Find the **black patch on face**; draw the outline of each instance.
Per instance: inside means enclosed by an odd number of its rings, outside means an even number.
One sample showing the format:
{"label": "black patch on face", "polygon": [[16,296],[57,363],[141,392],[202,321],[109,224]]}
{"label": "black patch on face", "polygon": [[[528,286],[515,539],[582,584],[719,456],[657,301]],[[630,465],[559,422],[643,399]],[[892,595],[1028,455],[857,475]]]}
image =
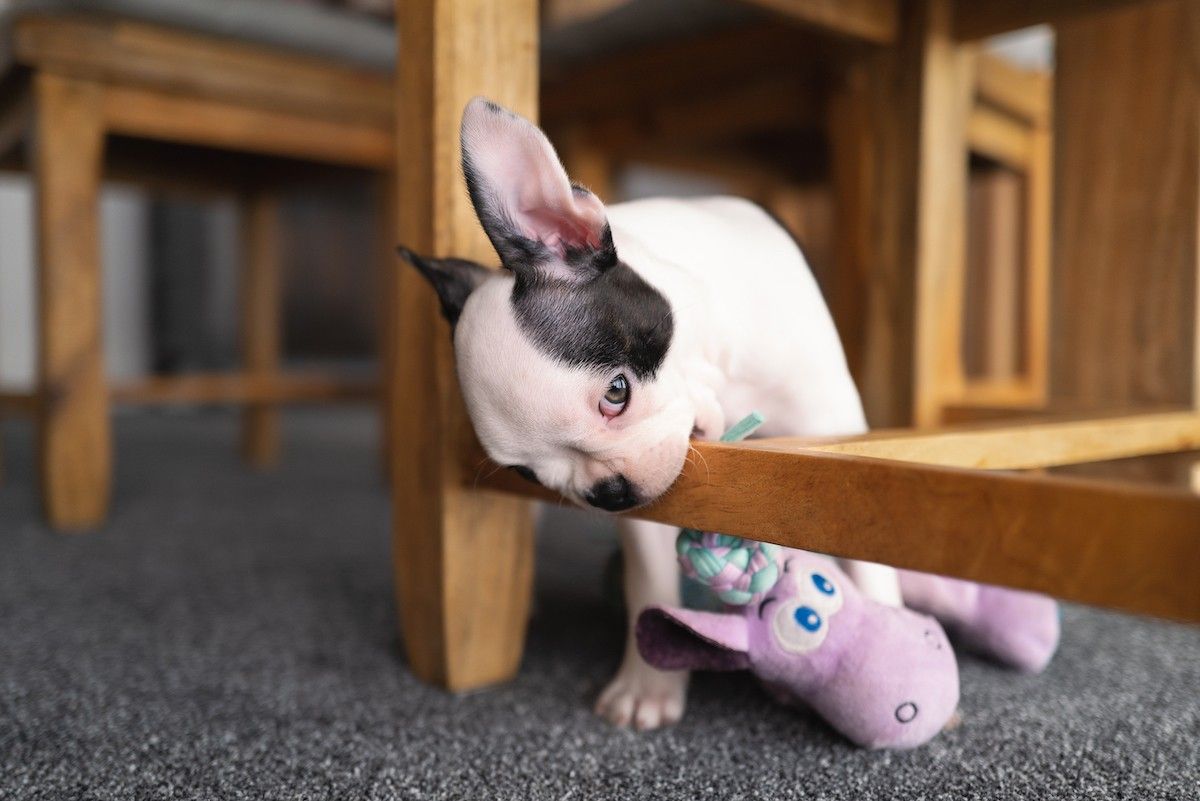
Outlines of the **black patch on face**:
{"label": "black patch on face", "polygon": [[[585,282],[556,280],[538,271],[516,271],[516,282],[511,300],[520,326],[540,350],[558,360],[573,366],[602,369],[629,368],[640,381],[654,377],[666,357],[673,335],[672,309],[664,296],[646,282],[624,262],[619,262]],[[579,258],[595,258],[594,252]]]}

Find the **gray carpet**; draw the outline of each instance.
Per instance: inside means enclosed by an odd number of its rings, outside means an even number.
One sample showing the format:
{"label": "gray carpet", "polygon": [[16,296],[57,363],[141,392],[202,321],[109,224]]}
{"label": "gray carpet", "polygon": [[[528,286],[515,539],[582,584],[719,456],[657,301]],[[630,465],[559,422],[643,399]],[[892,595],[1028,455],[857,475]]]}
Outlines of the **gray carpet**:
{"label": "gray carpet", "polygon": [[89,536],[54,536],[40,524],[32,491],[30,430],[16,421],[3,424],[6,478],[0,490],[0,799],[270,798],[547,799],[1200,798],[1200,629],[1075,608],[1066,609],[1064,647],[1045,676],[1021,677],[969,658],[962,658],[963,725],[914,753],[871,753],[854,749],[807,715],[776,707],[746,678],[703,674],[694,681],[688,716],[677,728],[644,736],[613,730],[590,715],[590,702],[616,663],[622,633],[599,588],[612,537],[600,527],[580,534],[572,517],[555,514],[540,539],[536,611],[520,676],[508,686],[458,698],[421,685],[406,672],[396,630],[389,571],[388,508],[377,469],[372,420],[358,413],[305,412],[287,417],[285,464],[275,473],[253,474],[235,461],[236,419],[224,414],[120,417],[116,492],[111,523]]}

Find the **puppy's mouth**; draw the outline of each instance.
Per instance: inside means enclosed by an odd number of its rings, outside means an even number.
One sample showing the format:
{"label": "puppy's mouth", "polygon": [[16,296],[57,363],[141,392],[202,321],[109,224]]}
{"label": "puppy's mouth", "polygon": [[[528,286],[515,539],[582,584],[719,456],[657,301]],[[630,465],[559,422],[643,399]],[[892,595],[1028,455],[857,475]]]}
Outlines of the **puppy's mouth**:
{"label": "puppy's mouth", "polygon": [[[682,465],[668,486],[653,494],[648,494],[620,473],[606,477],[584,491],[572,491],[568,497],[582,506],[612,513],[625,512],[652,504],[668,492],[678,479],[682,471]],[[693,422],[688,439],[688,450],[691,441],[704,438],[704,432]]]}

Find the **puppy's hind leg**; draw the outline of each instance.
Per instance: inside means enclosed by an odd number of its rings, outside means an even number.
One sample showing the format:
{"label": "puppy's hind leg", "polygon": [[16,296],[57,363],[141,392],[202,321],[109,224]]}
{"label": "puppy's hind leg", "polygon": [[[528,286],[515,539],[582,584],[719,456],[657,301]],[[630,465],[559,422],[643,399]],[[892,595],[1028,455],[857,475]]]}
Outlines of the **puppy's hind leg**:
{"label": "puppy's hind leg", "polygon": [[648,730],[675,723],[681,718],[685,706],[688,671],[659,671],[645,662],[637,650],[635,635],[636,620],[642,610],[649,605],[679,606],[680,600],[680,579],[675,550],[677,528],[660,524],[622,518],[618,526],[624,558],[624,593],[628,613],[627,636],[623,660],[616,675],[600,695],[596,705],[596,712],[617,726],[631,726],[639,730]]}

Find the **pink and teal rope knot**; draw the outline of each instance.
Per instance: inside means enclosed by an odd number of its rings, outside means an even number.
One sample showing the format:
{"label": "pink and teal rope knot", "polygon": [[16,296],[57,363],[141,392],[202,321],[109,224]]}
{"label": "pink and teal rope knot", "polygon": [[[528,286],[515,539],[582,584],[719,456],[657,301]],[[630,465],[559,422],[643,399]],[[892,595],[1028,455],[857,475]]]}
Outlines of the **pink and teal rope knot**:
{"label": "pink and teal rope knot", "polygon": [[685,575],[709,587],[725,604],[744,605],[757,602],[779,579],[778,546],[714,532],[701,532],[685,528],[677,538],[677,552],[682,570]]}
{"label": "pink and teal rope knot", "polygon": [[[744,605],[757,601],[775,584],[779,577],[778,546],[720,533],[683,529],[677,539],[677,553],[683,574],[709,587],[727,605]],[[721,437],[721,442],[735,442],[746,438],[765,421],[759,412],[752,412],[749,416],[738,422]]]}

